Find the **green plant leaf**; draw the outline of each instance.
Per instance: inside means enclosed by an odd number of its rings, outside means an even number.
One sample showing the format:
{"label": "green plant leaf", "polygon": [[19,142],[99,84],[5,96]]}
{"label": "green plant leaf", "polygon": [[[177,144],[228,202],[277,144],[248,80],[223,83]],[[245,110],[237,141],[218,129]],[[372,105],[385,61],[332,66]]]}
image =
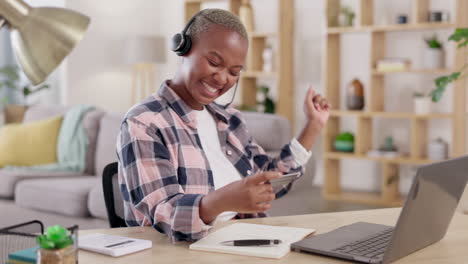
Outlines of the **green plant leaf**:
{"label": "green plant leaf", "polygon": [[463,39],[468,40],[468,28],[457,28],[452,35],[450,35],[448,39],[449,41],[453,41],[457,42]]}
{"label": "green plant leaf", "polygon": [[62,227],[58,225],[54,225],[56,226],[51,226],[47,228],[46,232],[46,236],[48,240],[55,241],[53,242],[64,240],[67,236],[67,230]]}
{"label": "green plant leaf", "polygon": [[449,76],[442,76],[435,79],[435,84],[437,87],[446,86],[448,84],[449,80]]}
{"label": "green plant leaf", "polygon": [[446,87],[445,86],[441,86],[431,91],[430,95],[433,102],[438,102],[442,97]]}
{"label": "green plant leaf", "polygon": [[458,79],[458,78],[461,74],[461,72],[455,72],[451,74],[448,77],[448,82],[452,82]]}
{"label": "green plant leaf", "polygon": [[39,246],[40,248],[47,249],[53,249],[55,248],[55,244],[54,242],[47,239],[46,235],[41,235],[37,237],[36,238],[36,242]]}
{"label": "green plant leaf", "polygon": [[459,44],[458,44],[457,48],[460,48],[468,46],[468,40],[465,40],[465,41]]}

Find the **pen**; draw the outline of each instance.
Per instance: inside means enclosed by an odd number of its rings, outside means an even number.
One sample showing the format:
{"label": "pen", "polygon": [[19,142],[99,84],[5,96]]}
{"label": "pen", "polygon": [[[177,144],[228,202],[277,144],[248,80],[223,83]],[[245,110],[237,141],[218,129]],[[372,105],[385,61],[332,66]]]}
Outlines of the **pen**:
{"label": "pen", "polygon": [[282,243],[282,241],[277,239],[244,239],[240,240],[233,240],[225,241],[221,242],[222,245],[231,246],[273,246]]}

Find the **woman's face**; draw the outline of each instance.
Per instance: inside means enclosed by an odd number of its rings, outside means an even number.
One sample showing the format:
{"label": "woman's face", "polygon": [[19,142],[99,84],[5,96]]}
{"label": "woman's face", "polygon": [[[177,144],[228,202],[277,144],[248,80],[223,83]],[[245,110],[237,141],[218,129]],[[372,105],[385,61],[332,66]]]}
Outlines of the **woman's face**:
{"label": "woman's face", "polygon": [[195,109],[201,109],[203,105],[207,105],[222,95],[232,87],[238,79],[241,70],[243,69],[248,48],[248,41],[242,38],[242,36],[235,32],[218,25],[212,25],[206,32],[200,33],[199,37],[193,41],[193,45],[189,53],[184,57],[183,66],[183,71],[185,82],[185,86],[189,96],[185,99],[189,100],[188,105]]}

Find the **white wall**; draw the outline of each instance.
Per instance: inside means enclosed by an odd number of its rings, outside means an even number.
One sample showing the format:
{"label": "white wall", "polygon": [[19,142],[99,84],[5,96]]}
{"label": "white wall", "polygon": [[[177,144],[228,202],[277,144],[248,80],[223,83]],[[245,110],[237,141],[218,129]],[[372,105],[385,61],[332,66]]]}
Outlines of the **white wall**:
{"label": "white wall", "polygon": [[[180,31],[183,26],[183,0],[119,0],[81,0],[79,1],[67,1],[67,7],[83,12],[93,18],[90,30],[80,44],[69,58],[67,99],[69,103],[88,103],[113,111],[126,111],[130,105],[130,93],[131,77],[130,66],[123,64],[123,40],[134,34],[154,34],[166,37],[167,43],[167,64],[157,66],[157,87],[163,79],[171,78],[180,59],[169,50],[169,41],[173,34]],[[324,12],[323,1],[313,0],[295,0],[295,64],[296,132],[303,122],[302,103],[306,89],[307,83],[311,83],[317,90],[321,91],[321,56]],[[355,76],[359,77],[368,90],[369,70],[368,60],[369,42],[369,35],[360,33],[343,36],[341,74],[341,89]],[[423,86],[428,90],[431,83],[430,77],[404,75],[386,78],[386,110],[412,111],[411,99],[412,89]],[[378,175],[380,170],[375,163],[360,161],[343,161],[343,184],[344,188],[363,189],[378,189],[379,185]],[[391,55],[408,56],[419,66],[423,35],[427,36],[429,32],[389,33],[387,43],[387,53]],[[375,122],[374,145],[379,146],[386,135],[394,135],[396,144],[403,149],[407,149],[409,125],[403,121]],[[272,0],[252,0],[255,11],[256,27],[258,31],[274,31],[276,27],[276,6]],[[385,1],[376,1],[376,21],[381,21],[385,11],[391,22],[398,13],[409,12],[409,0],[396,0],[389,3]],[[450,141],[450,132],[444,122],[431,122],[430,139],[440,135]],[[453,10],[453,5],[441,0],[433,0],[433,8]],[[449,111],[450,93],[436,106],[440,110]],[[314,155],[318,160],[317,164],[321,164],[321,141],[313,147]],[[342,121],[343,129],[355,130],[354,120]],[[322,184],[322,167],[318,166],[315,183]],[[410,177],[405,176],[402,180],[402,191],[407,190]],[[403,167],[403,175],[412,175],[413,171],[411,167]],[[206,7],[225,7],[225,4],[211,3]],[[441,31],[439,36],[446,39],[449,31]],[[342,1],[353,6],[358,1]],[[274,84],[266,80],[261,81]]]}

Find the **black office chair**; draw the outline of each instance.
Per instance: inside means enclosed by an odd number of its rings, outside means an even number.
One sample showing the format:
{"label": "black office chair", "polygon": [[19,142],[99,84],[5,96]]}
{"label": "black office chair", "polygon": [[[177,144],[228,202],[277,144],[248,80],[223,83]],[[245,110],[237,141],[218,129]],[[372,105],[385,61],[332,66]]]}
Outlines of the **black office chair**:
{"label": "black office chair", "polygon": [[103,173],[102,182],[105,202],[109,223],[111,228],[125,227],[127,226],[123,218],[124,217],[123,204],[123,200],[120,193],[117,176],[118,174],[118,162],[114,162],[109,164],[104,168]]}

